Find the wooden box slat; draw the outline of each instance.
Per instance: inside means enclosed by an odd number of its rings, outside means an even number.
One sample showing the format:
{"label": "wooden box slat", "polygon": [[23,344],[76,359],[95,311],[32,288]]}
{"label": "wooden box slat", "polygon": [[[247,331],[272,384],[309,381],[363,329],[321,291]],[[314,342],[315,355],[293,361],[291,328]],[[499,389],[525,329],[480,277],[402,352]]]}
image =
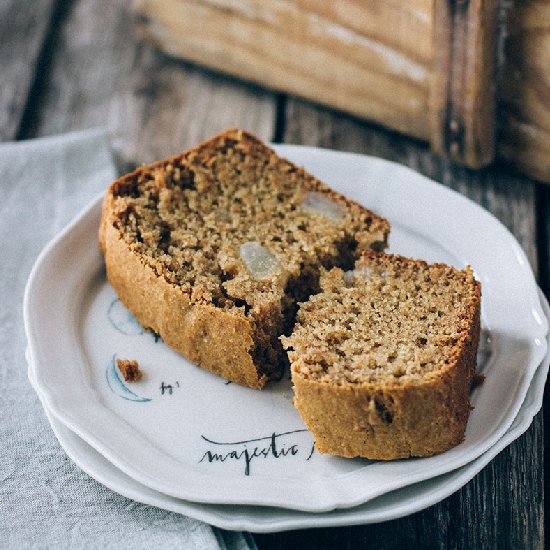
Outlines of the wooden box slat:
{"label": "wooden box slat", "polygon": [[[550,182],[550,4],[542,0],[529,0],[518,3],[507,14],[507,24],[498,26],[499,0],[388,0],[381,2],[362,0],[338,0],[334,2],[319,0],[135,0],[135,7],[143,34],[165,52],[262,85],[339,109],[429,142],[433,150],[469,167],[478,168],[491,162],[496,153],[514,163],[531,176]],[[498,28],[509,36],[504,57],[499,50]],[[496,69],[496,59],[505,61]],[[497,116],[497,104],[503,107]]]}
{"label": "wooden box slat", "polygon": [[[166,52],[283,91],[298,95],[374,121],[422,139],[429,139],[429,128],[425,121],[429,98],[430,70],[431,15],[427,10],[432,2],[419,2],[416,12],[400,9],[401,2],[391,2],[383,9],[368,9],[368,2],[345,2],[354,7],[353,17],[337,3],[311,0],[278,1],[274,0],[213,1],[191,0],[142,0],[137,3],[137,11],[141,15],[146,35]],[[358,21],[369,20],[372,28],[387,29],[390,43],[350,26],[342,13]]]}
{"label": "wooden box slat", "polygon": [[514,4],[507,17],[506,38],[503,55],[504,62],[500,92],[502,116],[499,121],[499,155],[517,165],[522,171],[539,180],[550,182],[550,3],[546,0],[524,0]]}
{"label": "wooden box slat", "polygon": [[431,129],[430,140],[433,151],[473,168],[478,168],[491,162],[495,155],[495,77],[498,0],[479,0],[459,1],[435,0],[433,54],[430,117]]}

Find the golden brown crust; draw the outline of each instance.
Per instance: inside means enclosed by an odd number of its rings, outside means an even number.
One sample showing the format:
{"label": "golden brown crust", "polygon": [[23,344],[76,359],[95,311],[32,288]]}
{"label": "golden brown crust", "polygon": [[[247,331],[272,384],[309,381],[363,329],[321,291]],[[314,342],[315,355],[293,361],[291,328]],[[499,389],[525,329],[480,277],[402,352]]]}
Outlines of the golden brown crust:
{"label": "golden brown crust", "polygon": [[[444,451],[462,442],[470,410],[469,393],[475,370],[480,328],[480,286],[468,272],[456,272],[469,283],[464,290],[471,295],[464,316],[469,328],[453,347],[446,364],[423,377],[405,376],[383,378],[379,376],[373,381],[351,383],[344,378],[315,377],[304,365],[304,355],[308,348],[303,336],[296,342],[296,331],[287,341],[287,348],[295,344],[299,349],[290,351],[295,397],[295,405],[309,430],[314,434],[316,447],[320,452],[349,457],[360,457],[383,460],[430,456]],[[413,261],[401,257],[382,255],[376,261],[385,266]],[[429,267],[425,262],[415,261],[420,271]],[[368,259],[358,261],[357,265],[372,265]],[[437,268],[449,270],[448,266],[438,263]]]}
{"label": "golden brown crust", "polygon": [[[388,222],[335,192],[299,168],[282,159],[253,136],[240,130],[229,130],[182,154],[140,168],[114,182],[105,195],[99,232],[100,249],[104,252],[108,279],[122,302],[143,326],[151,329],[161,335],[166,344],[202,367],[237,383],[254,388],[261,388],[267,380],[278,376],[280,369],[278,356],[282,351],[277,339],[283,330],[285,309],[292,300],[286,293],[291,281],[300,277],[300,263],[295,261],[292,268],[285,266],[283,273],[269,281],[251,281],[234,257],[217,249],[218,263],[213,268],[226,275],[230,272],[232,278],[218,282],[219,293],[212,298],[213,283],[206,287],[190,283],[185,287],[178,283],[179,272],[175,274],[154,258],[143,254],[121,229],[125,197],[136,193],[137,183],[147,180],[147,185],[156,187],[160,205],[166,189],[166,174],[173,174],[173,168],[190,171],[195,176],[195,187],[217,185],[209,171],[215,155],[229,144],[245,154],[258,154],[283,177],[286,172],[292,173],[293,181],[298,181],[305,191],[319,191],[335,202],[346,205],[350,226],[345,230],[357,237],[356,250],[363,250],[369,246],[386,247],[389,230]],[[334,241],[328,241],[325,260],[334,262],[338,254]],[[310,254],[307,259],[310,263],[314,257]],[[274,341],[278,349],[273,348]]]}

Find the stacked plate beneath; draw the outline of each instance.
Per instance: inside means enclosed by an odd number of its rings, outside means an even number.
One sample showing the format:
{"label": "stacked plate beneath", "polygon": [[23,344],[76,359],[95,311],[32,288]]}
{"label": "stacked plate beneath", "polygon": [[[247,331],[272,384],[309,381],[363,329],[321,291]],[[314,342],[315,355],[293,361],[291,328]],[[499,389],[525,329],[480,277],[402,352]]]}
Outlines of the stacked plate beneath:
{"label": "stacked plate beneath", "polygon": [[[404,167],[376,158],[296,146],[277,146],[279,153],[306,168],[331,186],[389,219],[392,225],[390,251],[431,261],[443,261],[461,268],[470,263],[482,285],[482,341],[477,369],[485,374],[487,380],[472,393],[473,410],[463,444],[436,457],[385,462],[345,459],[318,454],[293,405],[290,380],[274,383],[261,392],[231,384],[190,364],[137,324],[120,302],[106,281],[96,239],[100,210],[100,198],[78,217],[40,256],[30,277],[25,298],[25,321],[29,344],[29,375],[63,448],[80,467],[103,484],[131,498],[191,516],[223,528],[266,531],[384,521],[417,511],[441,500],[465,484],[502,449],[526,430],[540,407],[548,366],[548,307],[535,282],[528,261],[514,237],[489,213],[465,198]],[[146,375],[140,383],[126,384],[115,367],[116,357],[137,359]]]}

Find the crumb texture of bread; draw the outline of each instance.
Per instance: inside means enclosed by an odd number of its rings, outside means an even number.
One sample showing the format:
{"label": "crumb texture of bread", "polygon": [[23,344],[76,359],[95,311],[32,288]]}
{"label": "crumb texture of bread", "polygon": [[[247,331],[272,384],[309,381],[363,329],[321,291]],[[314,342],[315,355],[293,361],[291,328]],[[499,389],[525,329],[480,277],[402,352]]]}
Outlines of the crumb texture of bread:
{"label": "crumb texture of bread", "polygon": [[320,271],[336,266],[347,268],[365,250],[386,248],[389,230],[387,221],[334,191],[300,168],[281,158],[253,136],[240,130],[229,130],[183,154],[143,167],[113,183],[105,196],[99,238],[106,262],[107,277],[122,301],[143,326],[159,333],[167,344],[201,366],[239,384],[259,388],[268,380],[277,378],[286,359],[278,337],[288,333],[293,325],[298,303],[319,289]]}
{"label": "crumb texture of bread", "polygon": [[142,378],[143,374],[141,370],[137,361],[135,360],[116,358],[116,364],[123,377],[126,382],[134,382],[138,381]]}
{"label": "crumb texture of bread", "polygon": [[352,270],[331,269],[320,278],[322,291],[301,304],[293,334],[282,339],[284,347],[288,350],[295,393],[295,404],[307,426],[314,435],[316,446],[320,452],[343,456],[385,460],[434,455],[462,442],[470,410],[469,394],[476,367],[476,357],[480,331],[480,285],[474,278],[470,268],[461,271],[443,264],[432,264],[399,256],[365,252]]}

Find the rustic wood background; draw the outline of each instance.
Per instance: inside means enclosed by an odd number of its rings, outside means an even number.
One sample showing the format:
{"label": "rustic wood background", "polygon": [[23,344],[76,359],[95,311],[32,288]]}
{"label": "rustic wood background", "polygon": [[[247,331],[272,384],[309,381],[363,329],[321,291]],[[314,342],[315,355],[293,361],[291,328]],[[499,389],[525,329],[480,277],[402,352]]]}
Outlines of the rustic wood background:
{"label": "rustic wood background", "polygon": [[488,165],[495,154],[520,168],[525,174],[550,184],[550,2],[546,0],[340,0],[330,2],[318,0],[133,0],[142,34],[165,53],[350,113],[431,143],[432,150],[474,169]]}
{"label": "rustic wood background", "polygon": [[[119,152],[122,169],[173,154],[227,127],[244,127],[266,140],[312,145],[376,155],[404,164],[456,190],[487,208],[509,228],[523,247],[547,296],[550,291],[550,186],[534,183],[502,163],[476,173],[434,157],[424,144],[292,97],[277,94],[165,57],[137,39],[128,5],[124,0],[3,0],[0,4],[0,140],[24,139],[97,126],[109,127]],[[259,548],[376,548],[380,550],[399,548],[542,548],[544,544],[544,463],[543,417],[549,412],[548,404],[525,435],[508,447],[463,489],[427,510],[396,521],[356,527],[312,530],[254,536]]]}

